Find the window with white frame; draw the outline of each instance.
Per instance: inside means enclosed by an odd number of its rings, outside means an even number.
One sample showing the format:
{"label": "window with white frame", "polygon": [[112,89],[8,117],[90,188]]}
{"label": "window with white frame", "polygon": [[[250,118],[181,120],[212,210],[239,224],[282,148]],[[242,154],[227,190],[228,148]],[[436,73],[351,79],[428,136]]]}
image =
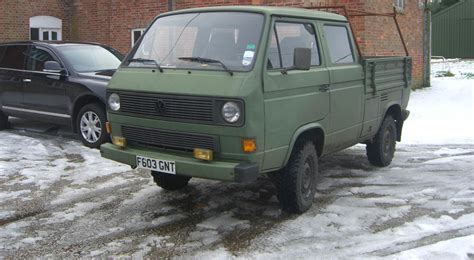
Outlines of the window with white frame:
{"label": "window with white frame", "polygon": [[35,16],[30,18],[30,40],[51,41],[62,41],[62,20],[58,18],[50,16]]}
{"label": "window with white frame", "polygon": [[404,10],[405,6],[405,0],[394,0],[394,6],[395,6],[397,10]]}
{"label": "window with white frame", "polygon": [[144,32],[145,30],[145,28],[141,28],[137,29],[133,29],[131,32],[131,46],[133,47],[134,45],[139,39]]}

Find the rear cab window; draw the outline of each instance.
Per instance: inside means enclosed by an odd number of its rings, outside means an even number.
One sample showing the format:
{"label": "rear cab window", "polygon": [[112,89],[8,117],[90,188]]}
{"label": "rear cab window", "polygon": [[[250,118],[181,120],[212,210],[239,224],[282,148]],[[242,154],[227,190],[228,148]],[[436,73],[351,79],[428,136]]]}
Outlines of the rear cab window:
{"label": "rear cab window", "polygon": [[319,47],[314,26],[310,23],[302,22],[295,22],[277,21],[272,30],[272,35],[268,52],[267,69],[275,69],[288,68],[293,66],[294,54],[294,48],[311,48],[311,66],[317,66],[321,65],[320,54]]}
{"label": "rear cab window", "polygon": [[329,56],[332,64],[348,64],[356,62],[353,48],[347,27],[344,25],[329,25],[327,24],[323,26],[324,30],[324,34],[329,52]]}
{"label": "rear cab window", "polygon": [[26,45],[6,45],[8,46],[4,46],[0,47],[0,68],[14,69],[23,70],[24,68],[25,57],[27,56],[28,46]]}

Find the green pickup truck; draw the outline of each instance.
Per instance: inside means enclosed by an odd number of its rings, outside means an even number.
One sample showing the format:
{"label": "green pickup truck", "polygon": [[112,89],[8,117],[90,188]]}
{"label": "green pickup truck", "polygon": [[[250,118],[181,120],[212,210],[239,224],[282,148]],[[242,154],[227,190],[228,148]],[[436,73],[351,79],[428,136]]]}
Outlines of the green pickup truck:
{"label": "green pickup truck", "polygon": [[383,57],[361,58],[346,17],[332,13],[293,8],[259,7],[220,7],[189,9],[162,14],[155,19],[118,69],[108,86],[108,128],[113,142],[101,146],[102,156],[131,166],[150,170],[155,182],[164,189],[175,190],[185,187],[192,177],[239,182],[251,182],[264,173],[271,175],[277,187],[277,196],[284,211],[301,214],[310,208],[315,195],[318,173],[318,160],[321,156],[338,151],[359,143],[366,143],[368,160],[374,165],[382,167],[390,164],[394,155],[396,141],[400,141],[403,124],[409,113],[406,109],[409,98],[412,66],[410,57]]}

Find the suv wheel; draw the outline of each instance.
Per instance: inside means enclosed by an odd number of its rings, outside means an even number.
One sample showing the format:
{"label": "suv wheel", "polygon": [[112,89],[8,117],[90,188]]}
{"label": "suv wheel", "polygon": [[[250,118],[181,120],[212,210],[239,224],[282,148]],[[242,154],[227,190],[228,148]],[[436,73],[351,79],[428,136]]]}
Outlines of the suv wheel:
{"label": "suv wheel", "polygon": [[371,164],[376,166],[383,167],[388,166],[391,162],[394,156],[395,148],[396,147],[397,131],[394,120],[391,115],[387,115],[384,120],[380,128],[374,138],[372,143],[367,144],[366,148],[367,154],[368,159]]}
{"label": "suv wheel", "polygon": [[6,116],[1,110],[0,113],[0,130],[3,130],[8,128],[8,116]]}
{"label": "suv wheel", "polygon": [[76,125],[80,138],[84,145],[93,148],[99,148],[101,144],[102,144],[108,141],[109,137],[106,131],[105,125],[106,121],[106,115],[104,110],[99,104],[95,103],[91,103],[86,105],[80,110],[76,119]]}
{"label": "suv wheel", "polygon": [[316,188],[318,173],[318,156],[313,142],[309,141],[304,141],[302,142],[298,142],[293,151],[287,166],[279,172],[279,175],[277,188],[278,192],[277,196],[283,210],[292,213],[302,213],[308,210],[311,206],[316,192]]}
{"label": "suv wheel", "polygon": [[183,188],[187,186],[189,181],[191,177],[176,175],[169,174],[155,171],[152,171],[151,174],[153,177],[155,183],[159,186],[164,189],[173,191],[174,190],[178,190]]}

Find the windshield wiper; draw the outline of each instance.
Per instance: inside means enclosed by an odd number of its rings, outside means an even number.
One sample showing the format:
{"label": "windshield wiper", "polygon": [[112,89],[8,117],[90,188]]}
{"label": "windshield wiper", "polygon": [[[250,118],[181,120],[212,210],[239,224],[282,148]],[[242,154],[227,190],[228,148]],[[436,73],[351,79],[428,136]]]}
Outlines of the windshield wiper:
{"label": "windshield wiper", "polygon": [[227,73],[228,72],[232,77],[233,75],[233,71],[228,68],[223,62],[215,59],[212,59],[200,57],[179,57],[178,59],[192,62],[207,63],[217,63],[221,65]]}
{"label": "windshield wiper", "polygon": [[132,62],[150,63],[154,63],[161,73],[162,71],[163,73],[163,70],[157,61],[152,59],[137,58],[133,58],[128,60],[129,63]]}

